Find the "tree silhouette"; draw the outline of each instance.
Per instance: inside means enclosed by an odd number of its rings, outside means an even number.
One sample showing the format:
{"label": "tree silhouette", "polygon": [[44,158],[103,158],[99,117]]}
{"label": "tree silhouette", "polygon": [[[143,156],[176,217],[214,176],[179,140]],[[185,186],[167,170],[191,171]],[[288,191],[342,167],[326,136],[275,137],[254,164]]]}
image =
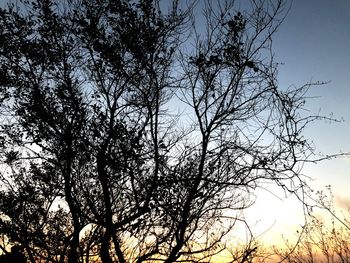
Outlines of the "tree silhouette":
{"label": "tree silhouette", "polygon": [[0,255],[0,262],[3,263],[10,263],[14,262],[19,263],[24,263],[27,261],[22,253],[21,248],[17,246],[13,246],[11,249],[11,252],[8,252],[5,254]]}
{"label": "tree silhouette", "polygon": [[325,191],[317,191],[315,201],[313,214],[312,212],[308,221],[298,232],[298,242],[293,244],[287,240],[284,248],[275,249],[276,254],[279,256],[280,260],[288,262],[311,262],[348,262],[350,259],[350,245],[349,240],[350,234],[349,213],[349,209],[347,206],[346,211],[336,209],[333,193],[330,185],[327,185]]}
{"label": "tree silhouette", "polygon": [[[282,21],[285,12],[282,0],[252,1],[246,10],[237,11],[234,1],[213,3],[208,0],[203,8],[202,20],[196,20],[200,2],[189,5],[175,1],[168,7],[155,0],[121,1],[73,0],[61,1],[43,0],[23,1],[0,10],[0,57],[1,149],[2,171],[1,178],[0,229],[11,242],[22,246],[30,261],[73,262],[93,261],[98,257],[103,262],[140,262],[158,260],[166,262],[207,260],[224,249],[223,237],[229,234],[237,221],[241,221],[240,212],[254,203],[251,193],[264,182],[271,182],[300,197],[307,186],[298,169],[314,150],[302,134],[309,123],[321,117],[315,115],[309,116],[303,111],[308,84],[299,88],[279,89],[276,81],[277,65],[273,61],[271,37]],[[241,258],[249,257],[252,252],[246,251]]]}

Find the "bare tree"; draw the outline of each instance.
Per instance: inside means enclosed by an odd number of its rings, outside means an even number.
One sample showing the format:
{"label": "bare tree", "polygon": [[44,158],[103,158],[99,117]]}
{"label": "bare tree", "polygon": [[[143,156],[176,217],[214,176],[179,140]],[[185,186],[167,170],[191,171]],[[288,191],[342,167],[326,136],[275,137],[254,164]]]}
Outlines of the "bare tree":
{"label": "bare tree", "polygon": [[[312,122],[322,117],[303,112],[306,93],[311,84],[296,88],[279,88],[276,81],[277,67],[273,60],[272,36],[283,20],[287,8],[282,0],[262,0],[245,2],[239,11],[235,1],[197,2],[187,5],[175,0],[168,6],[155,0],[123,1],[100,1],[70,0],[59,2],[49,0],[23,1],[0,10],[0,81],[2,166],[5,170],[1,175],[1,230],[12,242],[21,244],[32,263],[39,259],[54,262],[89,262],[96,251],[102,262],[140,262],[156,260],[167,262],[183,261],[187,262],[210,261],[211,257],[225,249],[223,238],[231,233],[234,225],[241,220],[240,212],[253,204],[252,192],[264,182],[272,182],[302,199],[307,185],[299,169],[314,151],[302,131]],[[253,255],[254,247],[242,253],[242,262]]]}
{"label": "bare tree", "polygon": [[275,251],[279,258],[289,262],[298,262],[302,263],[307,262],[348,262],[350,255],[350,248],[349,237],[350,233],[349,220],[349,216],[348,209],[345,213],[336,209],[334,199],[330,185],[328,185],[326,191],[317,191],[315,201],[313,212],[309,214],[309,219],[304,227],[298,233],[298,242],[294,244],[287,241],[285,248],[281,247]]}

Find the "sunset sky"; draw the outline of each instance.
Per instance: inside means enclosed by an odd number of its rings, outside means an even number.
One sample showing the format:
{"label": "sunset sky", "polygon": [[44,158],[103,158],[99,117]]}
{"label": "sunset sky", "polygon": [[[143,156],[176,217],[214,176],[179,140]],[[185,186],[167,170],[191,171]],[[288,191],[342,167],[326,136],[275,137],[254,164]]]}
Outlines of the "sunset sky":
{"label": "sunset sky", "polygon": [[[327,85],[311,88],[309,96],[316,97],[309,101],[308,108],[327,116],[332,113],[335,118],[345,120],[339,123],[331,123],[323,121],[314,124],[307,130],[306,137],[314,141],[316,151],[325,154],[333,154],[350,151],[350,28],[349,24],[350,12],[350,0],[294,0],[287,17],[274,37],[274,49],[277,62],[285,63],[279,67],[279,81],[281,87],[287,87],[291,85],[299,86],[311,81],[331,81]],[[272,242],[276,240],[276,236],[285,235],[287,229],[292,232],[303,223],[301,206],[291,198],[281,201],[275,198],[270,194],[264,193],[258,201],[257,208],[252,210],[252,216],[258,219],[261,225],[256,227],[257,232],[271,228],[271,230],[262,237]],[[331,185],[335,198],[336,204],[343,209],[350,207],[350,158],[340,158],[315,164],[307,164],[302,172],[314,179],[311,183],[315,190],[325,190],[325,185]]]}

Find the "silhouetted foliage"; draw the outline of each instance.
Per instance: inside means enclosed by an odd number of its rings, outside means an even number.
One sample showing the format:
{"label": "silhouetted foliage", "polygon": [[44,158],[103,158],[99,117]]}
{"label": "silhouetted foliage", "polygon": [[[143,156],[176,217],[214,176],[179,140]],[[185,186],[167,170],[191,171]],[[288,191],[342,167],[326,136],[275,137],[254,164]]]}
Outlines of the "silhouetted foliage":
{"label": "silhouetted foliage", "polygon": [[[246,10],[237,11],[233,1],[206,2],[203,16],[194,15],[203,2],[188,6],[175,0],[171,5],[153,0],[123,1],[72,0],[60,1],[44,0],[22,1],[0,10],[0,92],[1,114],[0,140],[2,165],[0,197],[0,230],[13,244],[20,244],[31,262],[42,260],[49,262],[90,262],[98,257],[104,262],[143,262],[158,259],[165,262],[210,260],[211,256],[225,249],[222,239],[241,218],[239,212],[253,204],[252,192],[264,182],[273,182],[287,191],[301,196],[306,184],[299,172],[300,165],[312,154],[312,148],[303,136],[304,128],[320,116],[307,116],[303,110],[305,93],[310,85],[288,89],[278,88],[276,79],[277,65],[272,61],[271,37],[283,19],[283,0],[251,1]],[[254,254],[252,250],[239,258],[247,258]]]}
{"label": "silhouetted foliage", "polygon": [[23,254],[20,247],[16,246],[15,246],[11,248],[11,252],[8,252],[5,254],[0,255],[0,263],[23,263],[27,262],[26,259]]}
{"label": "silhouetted foliage", "polygon": [[335,208],[336,206],[330,185],[328,185],[326,191],[317,191],[315,201],[314,210],[310,215],[308,222],[299,230],[297,231],[298,237],[298,242],[294,244],[286,239],[285,247],[275,248],[275,251],[281,261],[301,263],[327,263],[325,262],[344,263],[350,261],[350,232],[349,207],[346,207],[346,212]]}

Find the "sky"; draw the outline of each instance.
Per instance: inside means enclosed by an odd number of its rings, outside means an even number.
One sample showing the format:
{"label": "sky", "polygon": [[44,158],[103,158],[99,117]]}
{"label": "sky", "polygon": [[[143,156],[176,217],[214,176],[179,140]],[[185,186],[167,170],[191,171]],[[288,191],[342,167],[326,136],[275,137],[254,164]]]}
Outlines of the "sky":
{"label": "sky", "polygon": [[[317,153],[328,154],[335,154],[343,152],[350,152],[350,30],[349,22],[350,14],[350,0],[294,0],[286,18],[273,39],[276,62],[285,63],[280,66],[278,79],[281,87],[287,87],[291,85],[299,86],[311,81],[324,81],[329,83],[325,85],[312,88],[309,94],[312,98],[307,105],[310,110],[328,116],[332,114],[336,118],[344,121],[332,123],[328,121],[322,121],[312,124],[305,134],[306,137],[314,142]],[[299,226],[303,224],[303,213],[301,205],[291,198],[280,200],[267,193],[263,193],[257,200],[257,206],[252,211],[252,218],[257,218],[261,225],[255,228],[257,234],[261,233],[264,239],[273,242],[277,236],[286,235],[286,229],[292,232]],[[331,185],[337,206],[344,210],[350,207],[350,158],[344,157],[313,164],[306,164],[302,172],[313,179],[309,184],[316,190],[325,190],[325,185]],[[263,230],[269,230],[266,234]]]}
{"label": "sky", "polygon": [[[350,142],[349,137],[350,129],[350,27],[348,21],[350,17],[350,1],[346,0],[294,0],[290,11],[284,23],[275,36],[275,50],[277,59],[286,64],[280,68],[279,78],[281,85],[301,85],[309,81],[331,81],[326,85],[312,89],[309,95],[317,97],[311,101],[309,105],[314,111],[321,110],[321,114],[327,115],[333,113],[334,118],[343,119],[341,123],[331,123],[324,121],[313,124],[305,135],[314,141],[316,149],[325,154],[332,154],[342,152],[350,152]],[[314,165],[310,165],[305,168],[305,172],[315,179],[315,185],[321,187],[325,185],[331,185],[337,195],[350,199],[350,194],[348,190],[350,185],[350,158],[340,158],[335,160],[327,161]]]}

